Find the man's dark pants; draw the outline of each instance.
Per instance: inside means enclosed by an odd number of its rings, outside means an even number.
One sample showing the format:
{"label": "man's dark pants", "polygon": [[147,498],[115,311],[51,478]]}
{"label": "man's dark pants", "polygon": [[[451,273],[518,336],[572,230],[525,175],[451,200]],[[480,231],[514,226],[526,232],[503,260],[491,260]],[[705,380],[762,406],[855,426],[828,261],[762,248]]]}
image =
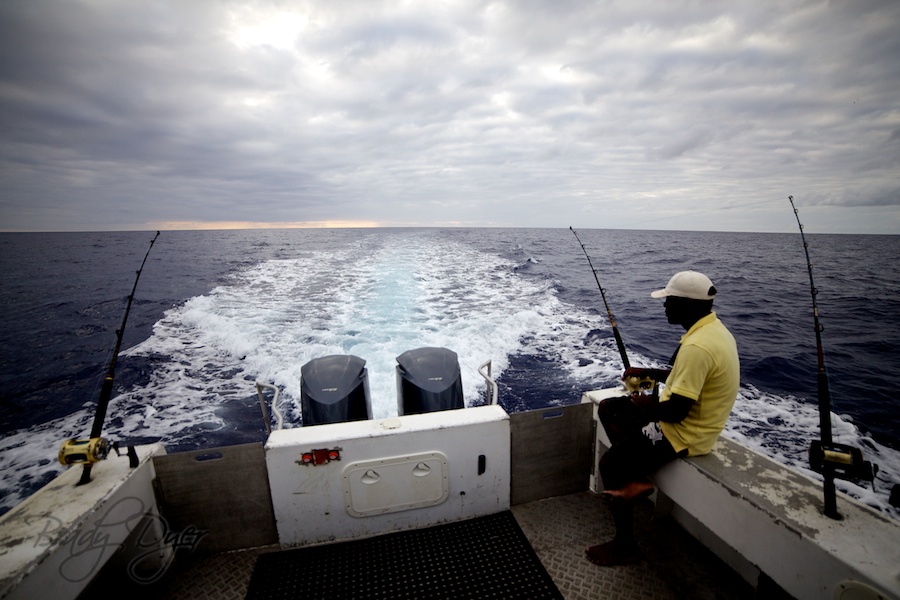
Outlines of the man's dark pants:
{"label": "man's dark pants", "polygon": [[[645,410],[633,402],[629,396],[623,396],[602,401],[598,408],[599,418],[611,442],[611,448],[600,458],[599,469],[605,490],[618,490],[631,482],[646,481],[648,476],[663,465],[680,456],[686,455],[687,451],[676,453],[671,445],[665,437],[655,442],[644,435],[642,430],[650,421]],[[633,543],[633,514],[631,502],[612,501],[611,508],[617,530],[616,539],[623,543]]]}

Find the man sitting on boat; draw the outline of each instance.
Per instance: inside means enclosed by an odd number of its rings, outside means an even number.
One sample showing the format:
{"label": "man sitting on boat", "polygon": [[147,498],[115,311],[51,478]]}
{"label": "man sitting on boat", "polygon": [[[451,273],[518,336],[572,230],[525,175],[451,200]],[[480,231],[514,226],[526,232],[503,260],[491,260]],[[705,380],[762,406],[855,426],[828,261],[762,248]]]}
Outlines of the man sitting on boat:
{"label": "man sitting on boat", "polygon": [[[647,477],[664,464],[679,457],[704,455],[710,452],[732,409],[739,389],[739,360],[734,337],[711,310],[716,290],[708,277],[694,270],[675,273],[664,289],[651,292],[653,298],[665,298],[665,311],[669,323],[683,326],[686,331],[672,361],[672,368],[658,397],[641,393],[605,400],[599,405],[599,415],[612,446],[600,459],[600,472],[616,528],[614,540],[586,549],[588,559],[598,565],[616,565],[633,563],[639,559],[633,531],[633,501],[649,495],[654,487]],[[650,422],[658,422],[661,438],[653,442],[642,430]],[[626,377],[648,370],[631,369],[625,372]]]}

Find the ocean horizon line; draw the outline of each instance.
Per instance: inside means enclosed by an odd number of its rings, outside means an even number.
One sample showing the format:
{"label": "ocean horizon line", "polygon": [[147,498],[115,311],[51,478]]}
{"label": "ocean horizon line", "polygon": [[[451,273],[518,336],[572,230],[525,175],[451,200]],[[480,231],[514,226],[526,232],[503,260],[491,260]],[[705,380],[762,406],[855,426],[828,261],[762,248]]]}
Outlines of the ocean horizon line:
{"label": "ocean horizon line", "polygon": [[[0,229],[0,234],[79,234],[163,232],[213,232],[236,231],[277,231],[300,230],[458,230],[473,229],[496,230],[568,230],[570,227],[532,226],[469,225],[347,225],[301,226],[281,226],[274,223],[270,223],[265,226],[235,227],[160,228],[154,227],[103,229],[54,229],[50,230],[28,229]],[[796,228],[776,231],[703,229],[675,229],[591,227],[582,226],[577,228],[580,231],[608,231],[666,233],[754,234],[792,235],[798,233]],[[872,232],[817,232],[804,229],[806,235],[865,236],[896,236],[900,233]]]}

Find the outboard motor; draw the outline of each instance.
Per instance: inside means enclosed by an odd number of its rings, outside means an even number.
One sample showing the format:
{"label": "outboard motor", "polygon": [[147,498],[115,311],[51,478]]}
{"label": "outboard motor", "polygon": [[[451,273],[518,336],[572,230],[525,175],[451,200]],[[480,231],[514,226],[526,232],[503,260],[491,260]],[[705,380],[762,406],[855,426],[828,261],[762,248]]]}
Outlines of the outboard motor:
{"label": "outboard motor", "polygon": [[464,408],[463,388],[457,354],[449,349],[427,347],[408,351],[397,357],[398,415],[417,414],[452,409]]}
{"label": "outboard motor", "polygon": [[366,361],[358,357],[350,355],[332,355],[311,360],[301,367],[301,406],[303,426],[371,419],[372,413]]}

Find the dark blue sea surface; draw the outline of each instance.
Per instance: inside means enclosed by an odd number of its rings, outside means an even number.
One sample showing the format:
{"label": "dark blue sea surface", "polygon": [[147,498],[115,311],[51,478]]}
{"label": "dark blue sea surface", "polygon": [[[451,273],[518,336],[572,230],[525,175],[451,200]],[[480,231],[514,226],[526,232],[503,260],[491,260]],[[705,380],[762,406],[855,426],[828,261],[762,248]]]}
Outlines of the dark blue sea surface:
{"label": "dark blue sea surface", "polygon": [[[621,363],[593,273],[571,231],[558,229],[342,229],[163,232],[152,250],[140,280],[117,365],[116,388],[104,430],[109,438],[135,443],[163,440],[171,451],[264,440],[265,432],[253,382],[272,382],[284,390],[282,404],[291,422],[298,422],[300,365],[317,356],[349,352],[367,360],[375,417],[396,415],[395,357],[412,347],[445,346],[459,353],[467,404],[482,403],[485,386],[475,369],[490,358],[499,383],[501,404],[512,411],[579,402],[582,391],[613,385],[621,374]],[[815,337],[809,279],[800,235],[785,234],[667,232],[578,229],[618,322],[632,365],[663,365],[684,333],[666,322],[661,301],[649,298],[676,270],[693,269],[709,274],[719,291],[715,310],[737,338],[742,364],[742,391],[725,434],[802,469],[809,441],[818,437]],[[63,439],[86,436],[128,296],[152,232],[0,234],[0,432],[0,491],[5,511],[60,472],[55,456]],[[832,396],[835,439],[858,446],[881,467],[875,491],[857,484],[840,484],[848,491],[887,512],[886,491],[900,480],[900,404],[888,379],[898,365],[897,339],[900,332],[900,236],[808,235]]]}

